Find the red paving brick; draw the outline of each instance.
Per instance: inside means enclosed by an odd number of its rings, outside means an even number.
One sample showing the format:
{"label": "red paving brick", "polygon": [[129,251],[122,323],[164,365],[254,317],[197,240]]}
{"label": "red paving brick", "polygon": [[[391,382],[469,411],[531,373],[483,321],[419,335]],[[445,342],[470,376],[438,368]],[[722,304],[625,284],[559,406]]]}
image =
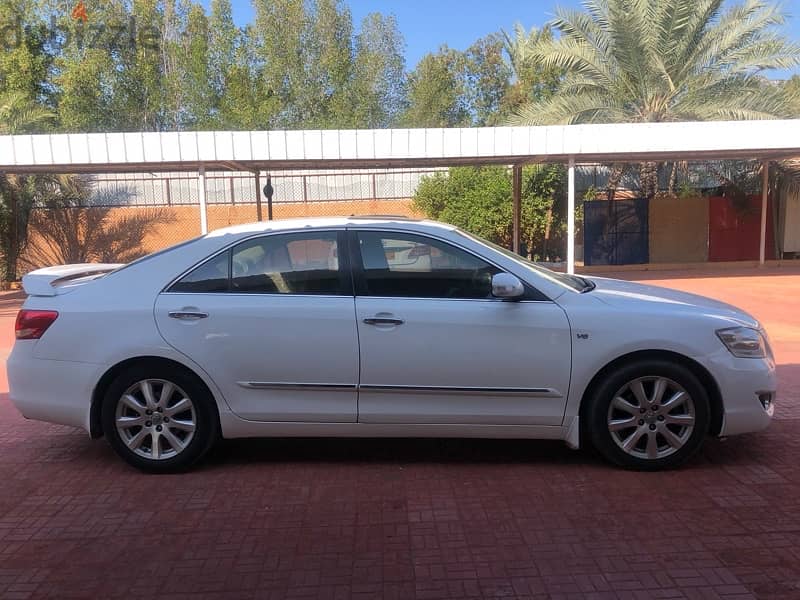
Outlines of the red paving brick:
{"label": "red paving brick", "polygon": [[[701,454],[682,470],[652,474],[620,471],[583,452],[572,452],[559,443],[536,441],[451,440],[252,440],[224,442],[196,471],[183,475],[145,476],[125,466],[102,440],[93,442],[78,430],[22,420],[4,395],[0,399],[0,588],[1,598],[165,597],[341,599],[348,598],[596,598],[600,599],[701,598],[800,598],[800,419],[800,322],[795,315],[800,295],[800,268],[713,273],[624,273],[624,277],[701,293],[740,305],[762,319],[774,340],[780,378],[778,418],[767,432],[723,440],[709,440]],[[17,301],[0,297],[0,344],[11,342],[10,330]]]}

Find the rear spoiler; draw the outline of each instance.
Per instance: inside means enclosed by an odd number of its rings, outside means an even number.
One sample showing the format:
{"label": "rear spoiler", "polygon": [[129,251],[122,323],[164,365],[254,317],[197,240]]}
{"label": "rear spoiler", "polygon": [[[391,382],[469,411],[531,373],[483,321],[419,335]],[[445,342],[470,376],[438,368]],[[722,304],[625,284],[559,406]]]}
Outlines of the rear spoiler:
{"label": "rear spoiler", "polygon": [[25,292],[32,296],[55,296],[65,292],[69,288],[83,283],[121,267],[124,264],[84,263],[49,267],[35,270],[22,277],[22,285]]}

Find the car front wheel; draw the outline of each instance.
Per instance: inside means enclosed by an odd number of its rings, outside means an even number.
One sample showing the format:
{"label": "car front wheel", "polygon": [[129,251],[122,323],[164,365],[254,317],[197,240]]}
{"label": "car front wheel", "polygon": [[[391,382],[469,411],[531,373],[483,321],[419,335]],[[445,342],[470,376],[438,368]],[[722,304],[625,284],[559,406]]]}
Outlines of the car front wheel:
{"label": "car front wheel", "polygon": [[602,382],[591,400],[589,415],[589,431],[594,447],[607,459],[624,467],[642,470],[655,470],[675,467],[683,463],[699,449],[708,431],[710,419],[709,399],[705,389],[693,373],[682,365],[663,361],[649,360],[632,363],[613,372]]}
{"label": "car front wheel", "polygon": [[104,432],[114,450],[131,465],[148,472],[169,472],[185,469],[197,461],[210,449],[217,437],[218,425],[212,399],[205,387],[189,374],[166,366],[155,365],[149,366],[141,365],[123,372],[110,386],[104,398],[102,414]]}

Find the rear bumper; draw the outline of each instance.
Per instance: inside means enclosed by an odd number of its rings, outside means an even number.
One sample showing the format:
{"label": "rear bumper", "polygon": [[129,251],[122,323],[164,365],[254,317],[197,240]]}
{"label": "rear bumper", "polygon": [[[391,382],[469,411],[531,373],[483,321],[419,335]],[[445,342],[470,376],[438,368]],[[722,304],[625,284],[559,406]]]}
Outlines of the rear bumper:
{"label": "rear bumper", "polygon": [[[768,427],[774,414],[774,403],[777,386],[777,379],[774,361],[770,359],[746,359],[733,357],[727,350],[723,349],[711,357],[711,368],[720,389],[724,409],[722,426],[720,436],[727,436],[759,431]],[[762,402],[763,395],[769,395],[771,400],[766,408]]]}
{"label": "rear bumper", "polygon": [[34,341],[17,343],[7,361],[7,367],[10,399],[17,409],[27,418],[77,427],[89,431],[92,391],[102,369],[100,365],[79,362],[38,359],[33,356]]}

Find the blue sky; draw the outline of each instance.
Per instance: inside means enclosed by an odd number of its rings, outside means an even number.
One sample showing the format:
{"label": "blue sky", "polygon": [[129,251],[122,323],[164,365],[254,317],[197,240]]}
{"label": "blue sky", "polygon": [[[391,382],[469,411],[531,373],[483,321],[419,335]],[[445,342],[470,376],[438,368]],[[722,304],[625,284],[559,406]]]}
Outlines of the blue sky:
{"label": "blue sky", "polygon": [[[456,49],[465,49],[475,40],[489,33],[503,29],[510,30],[517,21],[528,27],[538,26],[550,19],[556,6],[580,7],[580,0],[365,0],[348,0],[356,26],[367,13],[376,11],[395,14],[407,45],[406,54],[407,69],[411,69],[426,52],[435,51],[443,42]],[[786,0],[781,4],[790,15],[786,28],[786,35],[800,42],[800,0]],[[253,11],[250,0],[232,0],[234,17],[238,24],[244,24],[252,19]],[[776,76],[787,76],[782,73]]]}

